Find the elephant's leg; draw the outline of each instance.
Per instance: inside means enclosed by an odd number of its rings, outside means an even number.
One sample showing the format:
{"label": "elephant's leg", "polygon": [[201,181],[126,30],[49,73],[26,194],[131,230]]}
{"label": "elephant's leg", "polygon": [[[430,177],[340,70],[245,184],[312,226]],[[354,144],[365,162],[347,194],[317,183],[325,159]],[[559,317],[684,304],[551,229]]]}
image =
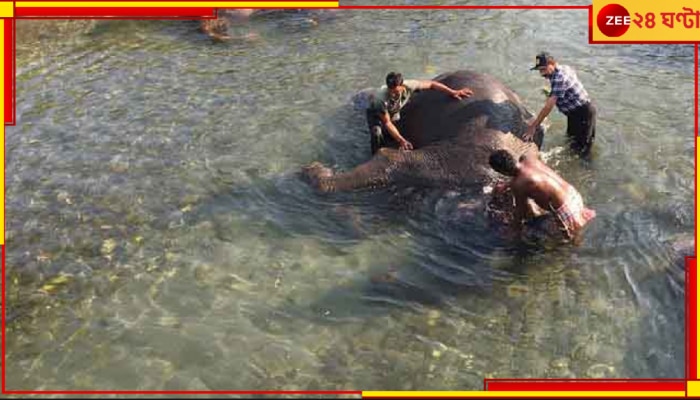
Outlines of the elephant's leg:
{"label": "elephant's leg", "polygon": [[393,183],[397,177],[396,172],[403,169],[417,157],[421,150],[408,152],[384,147],[379,149],[374,157],[370,160],[349,171],[337,173],[330,168],[323,166],[320,162],[315,162],[303,168],[303,176],[321,192],[336,192],[360,189],[384,187]]}
{"label": "elephant's leg", "polygon": [[484,138],[479,142],[471,142],[467,144],[453,143],[442,143],[411,151],[404,151],[385,147],[381,148],[371,160],[347,172],[337,173],[317,162],[304,168],[304,176],[321,191],[330,192],[387,186],[394,183],[405,182],[415,186],[450,187],[464,187],[476,184],[482,184],[490,181],[494,173],[488,165],[488,159],[492,151],[500,149],[509,149],[517,159],[524,154],[537,155],[537,147],[532,143],[526,143],[512,135],[493,131],[485,131],[478,133]]}

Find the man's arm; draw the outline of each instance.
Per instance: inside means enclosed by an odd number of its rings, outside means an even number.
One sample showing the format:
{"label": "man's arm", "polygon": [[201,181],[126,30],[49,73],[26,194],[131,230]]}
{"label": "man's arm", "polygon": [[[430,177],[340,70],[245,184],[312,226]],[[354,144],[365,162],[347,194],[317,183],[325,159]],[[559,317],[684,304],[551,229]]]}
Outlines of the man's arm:
{"label": "man's arm", "polygon": [[391,120],[389,116],[388,112],[384,112],[380,115],[380,119],[382,123],[387,129],[390,134],[399,145],[401,149],[408,150],[412,150],[413,148],[412,144],[403,137],[398,130]]}
{"label": "man's arm", "polygon": [[429,89],[441,91],[447,94],[452,97],[459,99],[466,98],[472,95],[473,93],[469,88],[465,88],[458,90],[454,90],[443,84],[436,81],[429,80],[425,81],[419,81],[416,90],[424,90]]}
{"label": "man's arm", "polygon": [[531,140],[534,136],[535,132],[537,128],[542,122],[550,113],[555,105],[557,101],[557,97],[552,94],[547,99],[544,106],[534,121],[529,124],[526,132],[523,137],[526,140]]}
{"label": "man's arm", "polygon": [[540,125],[545,118],[549,115],[555,105],[557,101],[557,97],[554,95],[550,95],[546,101],[544,106],[535,120],[532,124],[536,127]]}
{"label": "man's arm", "polygon": [[522,226],[522,222],[526,217],[528,213],[528,197],[523,187],[519,184],[514,184],[512,187],[513,194],[515,199],[515,207],[513,225],[518,229]]}

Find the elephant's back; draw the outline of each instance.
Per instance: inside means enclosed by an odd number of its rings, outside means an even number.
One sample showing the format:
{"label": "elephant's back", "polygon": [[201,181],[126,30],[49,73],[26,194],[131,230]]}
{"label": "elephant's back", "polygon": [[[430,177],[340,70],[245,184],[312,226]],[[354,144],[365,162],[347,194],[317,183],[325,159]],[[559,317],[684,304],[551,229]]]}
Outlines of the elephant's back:
{"label": "elephant's back", "polygon": [[510,100],[515,94],[512,90],[503,84],[500,80],[489,74],[479,72],[471,70],[461,70],[447,73],[436,76],[433,80],[440,82],[452,88],[456,89],[468,87],[475,93],[472,99],[488,99],[495,102],[500,102]]}
{"label": "elephant's back", "polygon": [[462,141],[474,140],[473,135],[485,128],[503,132],[512,132],[519,135],[523,132],[525,118],[530,118],[516,94],[495,77],[487,74],[469,70],[461,70],[440,75],[433,79],[455,89],[469,87],[474,93],[470,97],[459,101],[436,90],[427,90],[416,93],[402,111],[400,126],[401,133],[418,148],[440,141],[455,139],[459,136]]}

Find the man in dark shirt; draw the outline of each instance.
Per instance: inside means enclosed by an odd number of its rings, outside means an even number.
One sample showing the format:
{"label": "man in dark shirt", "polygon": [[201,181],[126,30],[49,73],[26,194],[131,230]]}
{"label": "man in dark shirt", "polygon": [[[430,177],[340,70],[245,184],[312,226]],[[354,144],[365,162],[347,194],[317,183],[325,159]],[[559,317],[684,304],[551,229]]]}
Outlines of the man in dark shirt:
{"label": "man in dark shirt", "polygon": [[582,156],[589,155],[595,136],[597,110],[573,69],[566,65],[560,65],[549,53],[543,52],[536,56],[536,64],[531,70],[537,69],[543,77],[549,79],[551,86],[551,91],[545,105],[537,117],[529,126],[524,138],[530,141],[534,136],[536,129],[549,114],[555,104],[561,113],[567,115],[567,133],[571,140],[571,148]]}
{"label": "man in dark shirt", "polygon": [[401,135],[394,122],[398,121],[400,117],[400,112],[415,92],[429,89],[441,91],[456,99],[463,99],[472,95],[472,91],[468,88],[457,90],[450,88],[439,82],[430,80],[404,80],[401,73],[391,72],[386,76],[386,85],[371,95],[369,107],[366,111],[367,122],[371,137],[371,150],[373,155],[382,147],[386,146],[393,142],[402,150],[413,150],[413,145]]}

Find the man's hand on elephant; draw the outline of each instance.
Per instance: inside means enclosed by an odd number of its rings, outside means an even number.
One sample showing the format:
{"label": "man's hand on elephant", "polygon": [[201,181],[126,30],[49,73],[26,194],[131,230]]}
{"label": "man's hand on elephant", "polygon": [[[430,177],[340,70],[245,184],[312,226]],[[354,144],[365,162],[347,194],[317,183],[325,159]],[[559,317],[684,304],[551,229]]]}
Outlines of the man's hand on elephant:
{"label": "man's hand on elephant", "polygon": [[400,149],[403,150],[413,150],[413,145],[408,141],[404,139],[400,144]]}
{"label": "man's hand on elephant", "polygon": [[530,123],[532,124],[529,124],[527,129],[525,133],[523,135],[523,140],[526,141],[531,141],[534,137],[537,127],[534,123]]}
{"label": "man's hand on elephant", "polygon": [[453,96],[457,99],[461,99],[470,97],[473,93],[471,89],[467,88],[466,88],[461,89],[456,91],[453,91]]}

